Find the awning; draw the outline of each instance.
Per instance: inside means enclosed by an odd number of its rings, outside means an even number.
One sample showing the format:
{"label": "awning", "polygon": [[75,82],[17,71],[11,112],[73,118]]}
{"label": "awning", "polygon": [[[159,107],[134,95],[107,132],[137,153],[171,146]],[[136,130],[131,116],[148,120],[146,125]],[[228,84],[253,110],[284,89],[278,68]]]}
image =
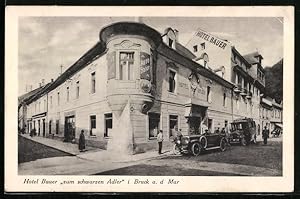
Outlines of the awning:
{"label": "awning", "polygon": [[275,123],[275,126],[277,126],[281,128],[282,130],[283,126],[281,123]]}

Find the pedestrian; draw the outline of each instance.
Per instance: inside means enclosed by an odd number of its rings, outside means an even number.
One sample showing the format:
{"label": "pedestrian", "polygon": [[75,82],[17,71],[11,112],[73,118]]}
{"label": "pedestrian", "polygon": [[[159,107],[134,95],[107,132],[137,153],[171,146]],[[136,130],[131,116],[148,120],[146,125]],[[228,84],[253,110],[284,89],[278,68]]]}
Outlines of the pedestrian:
{"label": "pedestrian", "polygon": [[267,140],[269,136],[269,131],[266,126],[265,126],[262,132],[262,136],[264,141],[264,145],[266,145],[267,144]]}
{"label": "pedestrian", "polygon": [[158,146],[159,147],[158,152],[160,154],[162,154],[162,148],[163,136],[163,132],[164,131],[160,130],[157,136]]}
{"label": "pedestrian", "polygon": [[225,134],[225,139],[227,143],[228,146],[231,146],[230,143],[229,139],[230,141],[229,136],[230,138],[230,131],[227,124],[225,124],[225,126],[222,130],[222,134]]}
{"label": "pedestrian", "polygon": [[81,130],[81,132],[79,140],[79,148],[80,152],[83,152],[85,149],[85,139],[84,130]]}

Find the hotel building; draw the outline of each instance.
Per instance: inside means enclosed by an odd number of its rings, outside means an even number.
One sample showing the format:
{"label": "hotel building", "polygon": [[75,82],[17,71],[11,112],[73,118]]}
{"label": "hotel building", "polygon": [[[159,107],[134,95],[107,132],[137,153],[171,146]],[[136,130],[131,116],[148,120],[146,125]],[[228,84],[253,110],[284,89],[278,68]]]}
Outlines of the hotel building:
{"label": "hotel building", "polygon": [[[167,28],[163,34],[142,23],[130,22],[118,22],[103,28],[100,32],[98,42],[87,52],[54,81],[50,83],[26,101],[27,109],[26,115],[28,128],[30,132],[34,127],[40,136],[51,137],[70,142],[77,142],[81,130],[85,131],[87,145],[93,146],[121,153],[138,153],[153,149],[157,147],[156,135],[159,130],[163,130],[165,146],[171,144],[171,135],[176,128],[181,129],[183,134],[188,135],[202,133],[205,126],[211,131],[229,124],[233,119],[241,117],[253,117],[259,125],[260,95],[264,88],[264,78],[263,73],[258,77],[258,71],[263,71],[258,64],[251,64],[232,46],[226,41],[217,43],[206,42],[203,49],[195,50],[194,46],[202,43],[197,35],[185,47],[178,43],[179,32],[171,28]],[[215,56],[210,50],[216,47],[224,54],[218,56],[217,49]],[[262,60],[261,55],[256,58]]]}

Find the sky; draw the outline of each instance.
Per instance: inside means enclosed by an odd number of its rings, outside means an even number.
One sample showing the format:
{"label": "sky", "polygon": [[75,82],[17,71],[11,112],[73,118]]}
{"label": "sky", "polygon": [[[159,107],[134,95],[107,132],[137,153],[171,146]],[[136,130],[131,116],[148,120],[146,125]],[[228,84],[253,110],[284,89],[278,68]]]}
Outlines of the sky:
{"label": "sky", "polygon": [[[19,95],[26,93],[26,85],[32,85],[33,89],[37,88],[43,78],[46,83],[51,81],[51,78],[56,79],[59,75],[61,71],[60,65],[63,65],[63,72],[74,63],[86,52],[99,41],[99,32],[105,26],[118,21],[133,21],[137,19],[133,17],[19,17],[18,45],[18,64]],[[190,17],[141,17],[140,20],[144,23],[162,33],[169,27],[179,30],[179,42],[184,46],[199,28],[222,38],[230,41],[242,55],[258,50],[264,58],[263,63],[264,66],[271,66],[278,62],[283,56],[283,22],[282,18],[266,17]]]}

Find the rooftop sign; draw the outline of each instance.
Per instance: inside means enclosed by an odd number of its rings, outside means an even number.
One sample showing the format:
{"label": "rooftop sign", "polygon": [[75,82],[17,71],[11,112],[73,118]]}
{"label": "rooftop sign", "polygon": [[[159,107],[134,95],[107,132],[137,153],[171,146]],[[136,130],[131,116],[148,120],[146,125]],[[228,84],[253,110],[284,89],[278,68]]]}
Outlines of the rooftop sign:
{"label": "rooftop sign", "polygon": [[213,44],[222,49],[225,49],[227,45],[227,43],[226,43],[220,39],[219,39],[215,37],[213,37],[213,36],[201,31],[198,31],[196,35],[197,36],[207,41],[208,41]]}

